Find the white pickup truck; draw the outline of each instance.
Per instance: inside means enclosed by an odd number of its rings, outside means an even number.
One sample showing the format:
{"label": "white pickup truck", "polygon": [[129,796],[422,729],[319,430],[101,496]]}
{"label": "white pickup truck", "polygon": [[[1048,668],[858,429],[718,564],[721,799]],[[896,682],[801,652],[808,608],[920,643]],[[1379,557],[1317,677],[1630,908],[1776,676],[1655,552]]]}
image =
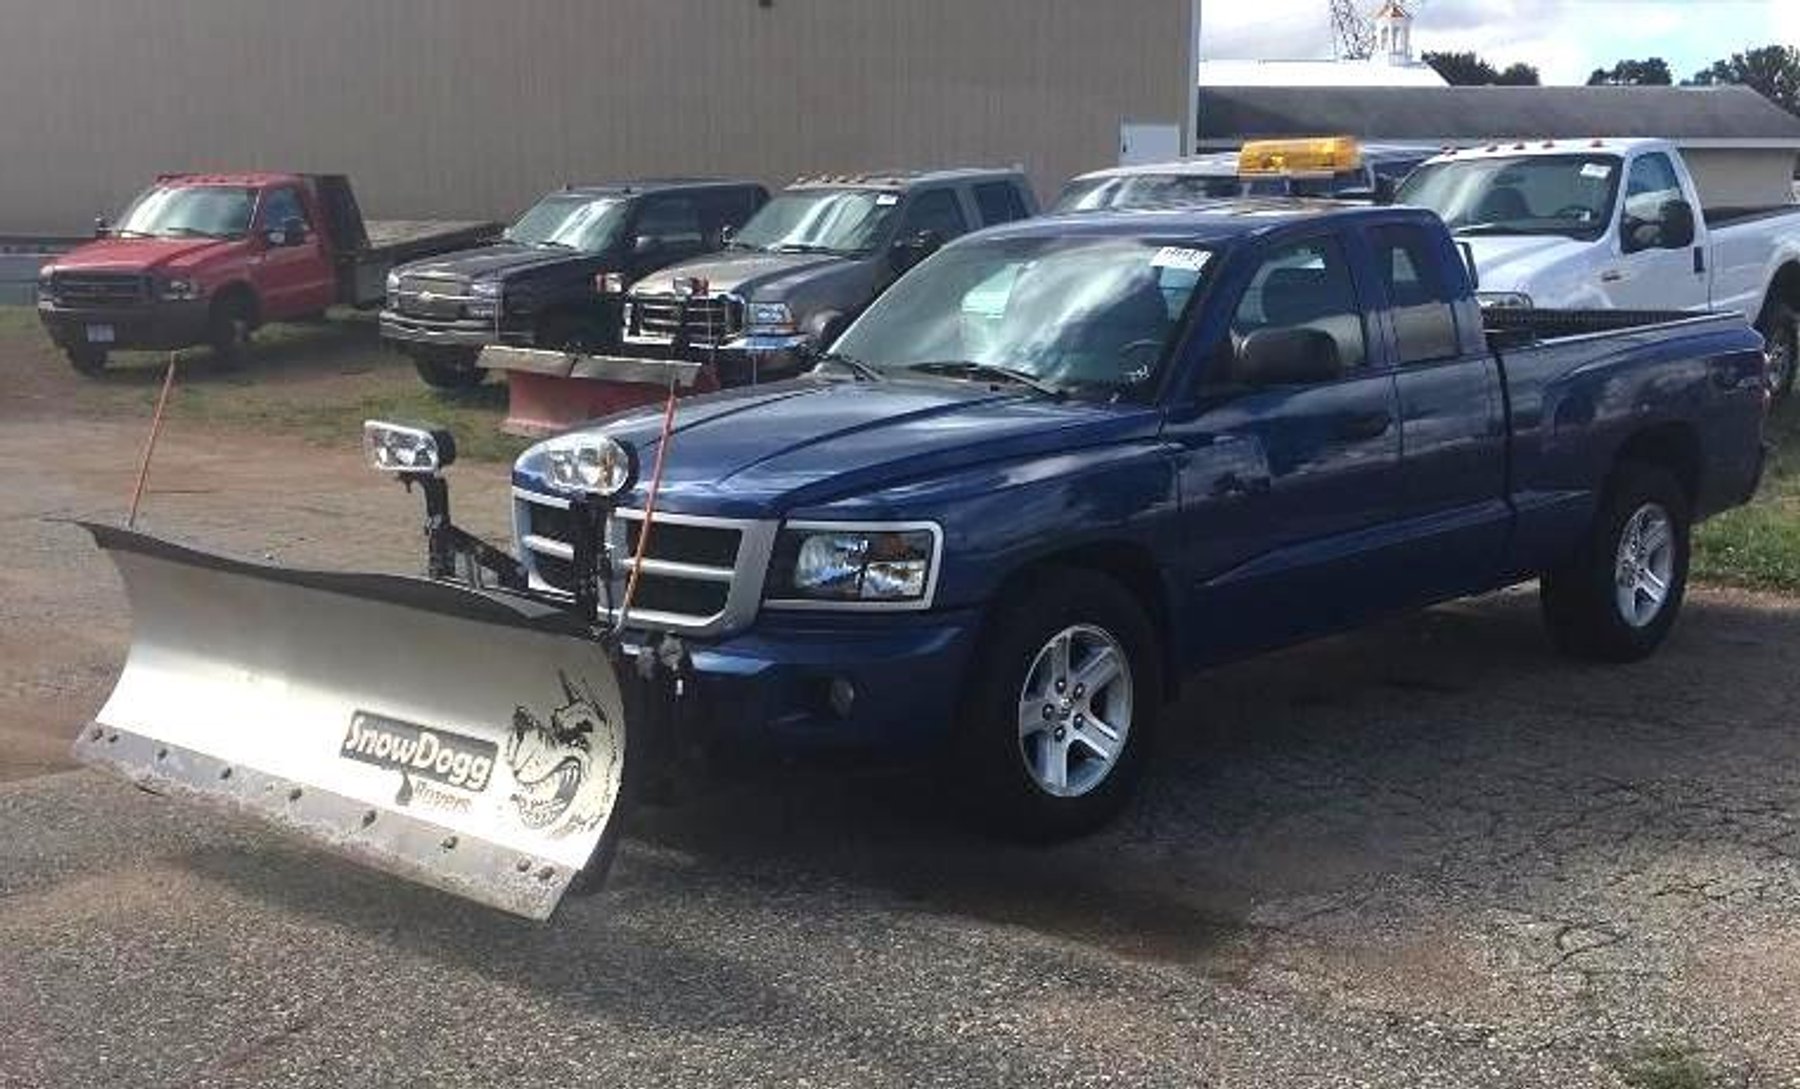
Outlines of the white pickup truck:
{"label": "white pickup truck", "polygon": [[1472,255],[1482,304],[1564,309],[1707,310],[1742,312],[1766,338],[1771,386],[1780,397],[1793,387],[1800,331],[1800,209],[1789,190],[1792,155],[1706,153],[1705,165],[1689,162],[1674,143],[1660,138],[1517,141],[1443,153],[1420,166],[1399,188],[1398,201],[1435,210]]}

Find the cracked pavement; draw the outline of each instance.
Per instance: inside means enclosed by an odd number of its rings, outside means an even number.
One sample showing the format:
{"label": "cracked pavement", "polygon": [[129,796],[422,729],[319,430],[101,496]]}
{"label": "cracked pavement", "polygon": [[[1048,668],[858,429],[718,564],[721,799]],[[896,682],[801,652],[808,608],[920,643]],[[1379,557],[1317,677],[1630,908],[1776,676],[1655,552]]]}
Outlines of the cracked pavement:
{"label": "cracked pavement", "polygon": [[[149,796],[85,771],[58,771],[67,740],[106,695],[127,638],[124,603],[106,564],[61,517],[116,515],[141,435],[135,425],[84,421],[80,448],[0,494],[0,781],[0,950],[0,1087],[602,1084],[1615,1086],[1629,1058],[1660,1047],[1690,1048],[1720,1085],[1800,1085],[1800,741],[1789,683],[1800,643],[1800,602],[1699,590],[1665,652],[1633,667],[1577,666],[1552,654],[1528,590],[1457,604],[1198,677],[1168,715],[1143,800],[1101,836],[1045,850],[976,839],[948,819],[933,775],[800,766],[736,766],[680,805],[638,811],[610,886],[539,927],[321,857],[277,835]],[[413,505],[342,452],[272,440],[242,449],[175,431],[160,452],[148,528],[245,554],[409,571],[415,563]],[[63,421],[18,416],[0,422],[0,463],[25,465],[68,437]],[[458,509],[500,532],[505,474],[480,466],[460,470]],[[260,494],[271,475],[285,481],[281,499]]]}

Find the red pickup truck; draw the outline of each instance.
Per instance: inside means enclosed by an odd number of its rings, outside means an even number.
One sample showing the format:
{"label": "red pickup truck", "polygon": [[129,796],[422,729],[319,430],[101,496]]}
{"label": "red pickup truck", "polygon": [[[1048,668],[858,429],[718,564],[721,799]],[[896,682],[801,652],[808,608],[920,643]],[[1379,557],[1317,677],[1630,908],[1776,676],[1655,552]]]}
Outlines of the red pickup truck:
{"label": "red pickup truck", "polygon": [[77,370],[90,376],[102,372],[112,350],[181,348],[206,343],[226,362],[241,362],[254,329],[267,322],[319,317],[333,304],[370,308],[384,301],[386,274],[396,264],[481,244],[499,233],[499,224],[478,222],[364,221],[348,179],[341,175],[256,172],[252,173],[164,175],[138,196],[114,224],[98,223],[95,240],[56,258],[39,272],[37,307],[46,329]]}

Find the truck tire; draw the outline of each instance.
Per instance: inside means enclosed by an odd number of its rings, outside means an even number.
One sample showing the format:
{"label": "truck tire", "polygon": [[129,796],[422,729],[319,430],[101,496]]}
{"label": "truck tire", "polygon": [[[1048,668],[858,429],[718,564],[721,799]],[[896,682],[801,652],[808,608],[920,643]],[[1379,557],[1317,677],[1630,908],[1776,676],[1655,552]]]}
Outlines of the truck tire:
{"label": "truck tire", "polygon": [[1031,577],[1000,603],[984,629],[958,724],[959,784],[966,809],[987,829],[1009,838],[1048,842],[1087,834],[1110,820],[1131,796],[1146,760],[1163,687],[1161,655],[1153,625],[1134,597],[1110,577],[1077,568],[1052,568]]}
{"label": "truck tire", "polygon": [[1768,377],[1772,395],[1777,401],[1786,398],[1793,389],[1797,369],[1800,365],[1800,313],[1788,303],[1772,299],[1765,307],[1756,327],[1765,338],[1768,363]]}
{"label": "truck tire", "polygon": [[1683,602],[1689,566],[1691,517],[1688,495],[1673,474],[1658,466],[1627,461],[1616,469],[1586,540],[1566,564],[1544,575],[1539,587],[1543,614],[1554,641],[1565,653],[1590,660],[1619,663],[1641,660],[1655,651],[1673,627]]}
{"label": "truck tire", "polygon": [[438,348],[419,351],[412,356],[418,375],[428,385],[439,390],[455,390],[468,389],[481,385],[487,373],[477,365],[480,350],[471,348]]}
{"label": "truck tire", "polygon": [[232,293],[221,297],[212,307],[208,321],[207,341],[218,364],[226,368],[237,368],[248,360],[251,336],[254,329],[255,314],[253,304],[242,294]]}
{"label": "truck tire", "polygon": [[86,377],[97,377],[103,373],[108,363],[108,353],[104,348],[82,345],[65,349],[65,353],[74,370]]}

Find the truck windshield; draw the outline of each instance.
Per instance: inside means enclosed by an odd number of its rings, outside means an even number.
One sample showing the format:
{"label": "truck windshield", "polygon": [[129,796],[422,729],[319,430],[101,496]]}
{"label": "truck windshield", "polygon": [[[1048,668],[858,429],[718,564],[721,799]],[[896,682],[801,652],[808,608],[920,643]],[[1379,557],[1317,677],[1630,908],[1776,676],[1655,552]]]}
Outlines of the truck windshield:
{"label": "truck windshield", "polygon": [[1199,201],[1235,197],[1243,193],[1245,187],[1235,174],[1218,175],[1176,174],[1136,174],[1092,179],[1079,179],[1068,183],[1051,210],[1059,212],[1187,206]]}
{"label": "truck windshield", "polygon": [[617,239],[624,221],[624,201],[617,198],[597,198],[575,194],[557,194],[545,198],[527,212],[503,234],[506,240],[525,246],[569,249],[592,253],[602,251],[612,246]]}
{"label": "truck windshield", "polygon": [[866,189],[825,189],[784,193],[773,198],[746,223],[733,240],[733,246],[781,252],[814,252],[848,254],[870,251],[879,246],[900,205],[900,194]]}
{"label": "truck windshield", "polygon": [[158,186],[148,190],[134,201],[114,228],[114,233],[122,236],[240,238],[248,233],[255,205],[256,189],[222,186]]}
{"label": "truck windshield", "polygon": [[1555,234],[1584,239],[1599,238],[1608,226],[1617,190],[1620,160],[1612,155],[1549,155],[1467,159],[1420,166],[1399,189],[1396,201],[1434,210],[1455,233],[1512,235]]}
{"label": "truck windshield", "polygon": [[1214,255],[1210,249],[1192,244],[1123,237],[977,239],[947,247],[910,272],[874,302],[834,345],[833,354],[893,376],[924,374],[986,381],[1010,371],[1029,384],[1102,400],[1146,399],[1152,390]]}

